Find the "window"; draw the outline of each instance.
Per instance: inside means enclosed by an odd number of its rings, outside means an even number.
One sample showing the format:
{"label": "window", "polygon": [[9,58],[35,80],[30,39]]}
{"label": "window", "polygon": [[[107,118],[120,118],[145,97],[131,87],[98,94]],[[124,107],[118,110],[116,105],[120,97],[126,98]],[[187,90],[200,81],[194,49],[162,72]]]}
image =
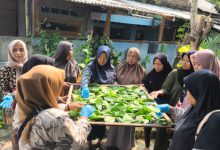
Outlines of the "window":
{"label": "window", "polygon": [[59,9],[55,8],[52,8],[51,11],[51,13],[58,14],[59,14]]}
{"label": "window", "polygon": [[49,13],[50,12],[50,8],[49,7],[41,6],[41,12]]}
{"label": "window", "polygon": [[41,27],[42,29],[53,30],[59,29],[61,31],[66,31],[77,32],[78,30],[77,26],[70,24],[65,24],[67,23],[63,24],[63,23],[50,22],[46,24],[42,24]]}

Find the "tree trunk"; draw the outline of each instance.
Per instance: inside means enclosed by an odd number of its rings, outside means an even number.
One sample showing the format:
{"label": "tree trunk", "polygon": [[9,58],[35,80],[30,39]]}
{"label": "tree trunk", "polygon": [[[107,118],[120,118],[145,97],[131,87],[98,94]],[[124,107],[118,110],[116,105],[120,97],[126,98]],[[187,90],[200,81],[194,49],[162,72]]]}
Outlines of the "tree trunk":
{"label": "tree trunk", "polygon": [[195,32],[195,28],[196,24],[195,26],[196,20],[196,19],[198,11],[198,0],[191,0],[191,7],[190,11],[191,9],[190,18],[190,34],[191,38],[190,43],[190,47],[192,48],[194,44],[194,38],[192,38]]}

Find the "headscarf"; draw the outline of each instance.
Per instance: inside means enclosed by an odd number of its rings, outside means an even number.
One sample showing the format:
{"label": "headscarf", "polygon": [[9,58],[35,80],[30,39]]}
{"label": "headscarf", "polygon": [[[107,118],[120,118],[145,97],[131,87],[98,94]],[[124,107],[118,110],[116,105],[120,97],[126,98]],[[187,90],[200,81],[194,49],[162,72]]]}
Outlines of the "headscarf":
{"label": "headscarf", "polygon": [[44,65],[42,64],[48,65],[52,65],[53,67],[54,63],[54,59],[50,58],[50,57],[38,54],[34,55],[24,64],[22,71],[22,75],[23,74],[29,71],[30,69],[31,71],[31,68],[37,65]]}
{"label": "headscarf", "polygon": [[203,69],[207,69],[210,70],[215,73],[220,77],[220,63],[218,59],[215,55],[213,51],[208,49],[206,49],[204,50],[198,51],[197,53],[193,54],[194,59],[198,60],[201,65]]}
{"label": "headscarf", "polygon": [[220,109],[220,92],[219,94],[220,88],[220,84],[219,79],[216,74],[208,70],[200,70],[193,73],[184,79],[184,82],[186,87],[194,98],[195,98],[196,102],[196,106],[191,106],[188,110],[182,117],[176,125],[174,134],[170,149],[173,150],[191,150],[193,146],[195,141],[194,137],[195,137],[196,130],[200,122],[206,114],[214,110],[219,109]]}
{"label": "headscarf", "polygon": [[132,65],[128,64],[126,60],[122,62],[117,66],[116,71],[116,76],[118,84],[124,85],[129,84],[141,84],[144,77],[146,73],[145,69],[139,64],[138,60],[140,57],[140,50],[134,47],[133,48],[129,48],[127,53],[134,53],[136,57],[137,61],[136,63]]}
{"label": "headscarf", "polygon": [[191,51],[182,54],[182,60],[185,55],[188,57],[188,58],[190,62],[190,69],[189,70],[185,70],[181,68],[178,69],[178,79],[181,86],[183,87],[183,79],[187,76],[193,72],[194,72],[193,66],[191,60],[190,59],[190,55],[194,54],[196,51],[194,50],[189,50]]}
{"label": "headscarf", "polygon": [[160,54],[157,54],[153,60],[153,64],[156,59],[159,59],[163,65],[163,70],[159,72],[158,72],[154,69],[151,70],[145,77],[143,81],[144,84],[146,89],[147,89],[149,93],[153,91],[155,91],[161,89],[161,87],[165,80],[168,74],[172,71],[172,67],[171,67],[170,63],[169,63],[166,55],[162,53],[158,53]]}
{"label": "headscarf", "polygon": [[[52,108],[58,108],[57,99],[62,89],[62,87],[64,80],[64,71],[48,65],[37,65],[25,74],[21,75],[17,83],[16,99],[18,104],[18,111],[19,123],[22,123],[27,116],[31,113],[33,109],[41,107],[48,106]],[[24,129],[22,136],[24,142],[28,140],[31,127],[31,126],[33,119],[32,120],[28,122],[28,123]]]}
{"label": "headscarf", "polygon": [[218,131],[219,131],[220,117],[220,112],[214,112],[209,118],[207,122],[203,127],[200,132],[194,145],[194,148],[199,149],[215,150],[219,149],[220,145],[220,135]]}
{"label": "headscarf", "polygon": [[[110,49],[108,46],[102,45],[97,50],[96,58],[91,62],[88,65],[88,66],[92,72],[92,77],[91,75],[90,83],[94,83],[95,82],[101,84],[111,84],[115,82],[115,71],[113,65],[111,64]],[[108,60],[106,64],[102,66],[100,64],[99,66],[98,59],[99,57],[103,52],[106,53]]]}
{"label": "headscarf", "polygon": [[[19,40],[14,40],[10,42],[8,46],[8,62],[7,60],[6,65],[12,68],[16,69],[16,81],[18,78],[21,74],[23,65],[28,59],[28,53],[26,45],[23,41]],[[13,49],[15,45],[15,44],[19,43],[22,45],[22,46],[24,50],[24,57],[22,61],[23,62],[17,62],[15,58],[14,59],[12,52],[13,54]]]}
{"label": "headscarf", "polygon": [[76,82],[76,80],[78,76],[79,70],[77,62],[73,59],[72,59],[68,61],[66,58],[68,56],[69,50],[70,52],[73,46],[72,43],[71,43],[67,41],[62,41],[58,44],[55,55],[52,57],[55,59],[55,63],[54,66],[61,69],[65,70],[65,81],[72,82],[72,83]]}

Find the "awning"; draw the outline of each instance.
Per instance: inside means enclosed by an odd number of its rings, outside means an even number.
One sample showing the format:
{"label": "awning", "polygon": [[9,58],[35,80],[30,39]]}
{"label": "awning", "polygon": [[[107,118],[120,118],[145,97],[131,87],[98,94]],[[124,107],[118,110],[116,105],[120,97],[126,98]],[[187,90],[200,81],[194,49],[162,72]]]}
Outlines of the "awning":
{"label": "awning", "polygon": [[[86,4],[89,5],[105,7],[122,9],[130,11],[135,11],[153,14],[159,15],[172,16],[183,19],[188,20],[190,20],[190,13],[191,12],[187,11],[176,9],[160,6],[150,4],[142,3],[134,1],[128,0],[64,0],[66,1],[70,1],[76,3]],[[215,9],[213,5],[205,0],[199,0],[198,4],[198,8],[204,12],[217,15],[217,19],[220,15]],[[213,28],[219,30],[219,21],[215,18],[213,18],[214,22],[214,24]]]}
{"label": "awning", "polygon": [[156,6],[158,5],[146,4],[142,3],[133,1],[125,0],[65,0],[67,1],[71,1],[77,3],[86,4],[96,6],[101,6],[105,7],[122,9],[131,11],[135,11],[148,13],[152,14],[173,16],[184,19],[189,19],[190,13],[186,11],[183,11],[166,7]]}

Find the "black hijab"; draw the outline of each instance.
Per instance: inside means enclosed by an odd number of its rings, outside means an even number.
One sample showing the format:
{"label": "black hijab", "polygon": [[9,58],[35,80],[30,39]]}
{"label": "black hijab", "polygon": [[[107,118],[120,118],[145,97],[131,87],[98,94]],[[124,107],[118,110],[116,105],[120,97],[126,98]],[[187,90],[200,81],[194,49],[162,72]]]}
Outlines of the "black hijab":
{"label": "black hijab", "polygon": [[66,59],[66,58],[68,55],[68,54],[72,47],[72,43],[71,43],[67,41],[61,41],[57,46],[57,48],[54,56],[52,57],[55,59],[55,63],[54,66],[58,68],[63,69],[65,68],[68,62]]}
{"label": "black hijab", "polygon": [[27,72],[33,67],[37,65],[41,65],[43,64],[48,65],[52,65],[53,67],[54,63],[54,59],[50,58],[50,57],[38,54],[33,55],[23,66],[22,73],[23,74]]}
{"label": "black hijab", "polygon": [[153,69],[147,74],[143,80],[143,82],[145,86],[145,87],[148,91],[149,93],[153,91],[155,91],[161,89],[161,87],[167,76],[170,72],[172,69],[172,68],[169,62],[168,61],[167,56],[165,54],[161,53],[160,53],[158,54],[157,54],[153,60],[153,64],[156,59],[159,59],[163,65],[163,70],[159,72],[155,72],[157,71],[154,69]]}
{"label": "black hijab", "polygon": [[186,87],[194,98],[196,99],[196,104],[195,106],[191,106],[188,110],[182,117],[176,125],[172,141],[170,148],[170,150],[191,150],[193,147],[195,140],[195,136],[196,130],[200,122],[206,114],[214,110],[219,109],[220,109],[220,86],[219,79],[216,74],[208,70],[200,70],[193,73],[184,79],[184,82]]}
{"label": "black hijab", "polygon": [[[113,84],[115,82],[116,78],[116,74],[114,68],[111,63],[110,52],[110,48],[107,46],[103,45],[98,48],[95,60],[94,60],[88,64],[88,66],[92,72],[92,77],[91,75],[90,83],[108,84]],[[98,59],[99,57],[103,52],[107,54],[108,60],[106,64],[102,66],[100,64],[99,66]]]}
{"label": "black hijab", "polygon": [[80,72],[79,69],[77,62],[73,59],[72,59],[68,61],[66,58],[68,56],[69,50],[70,52],[73,48],[73,44],[67,41],[62,41],[58,44],[55,55],[53,57],[55,60],[55,62],[54,66],[61,69],[65,70],[65,81],[73,83],[75,83]]}
{"label": "black hijab", "polygon": [[201,130],[199,134],[195,143],[194,148],[199,149],[215,150],[219,150],[220,146],[220,135],[219,131],[220,119],[220,112],[214,112],[210,117],[207,122]]}
{"label": "black hijab", "polygon": [[178,79],[181,86],[183,87],[183,79],[187,76],[193,72],[194,72],[193,66],[191,60],[190,59],[190,55],[194,54],[196,51],[194,50],[189,50],[191,51],[182,54],[182,60],[185,55],[186,55],[190,61],[190,69],[189,70],[185,70],[181,68],[178,69]]}

